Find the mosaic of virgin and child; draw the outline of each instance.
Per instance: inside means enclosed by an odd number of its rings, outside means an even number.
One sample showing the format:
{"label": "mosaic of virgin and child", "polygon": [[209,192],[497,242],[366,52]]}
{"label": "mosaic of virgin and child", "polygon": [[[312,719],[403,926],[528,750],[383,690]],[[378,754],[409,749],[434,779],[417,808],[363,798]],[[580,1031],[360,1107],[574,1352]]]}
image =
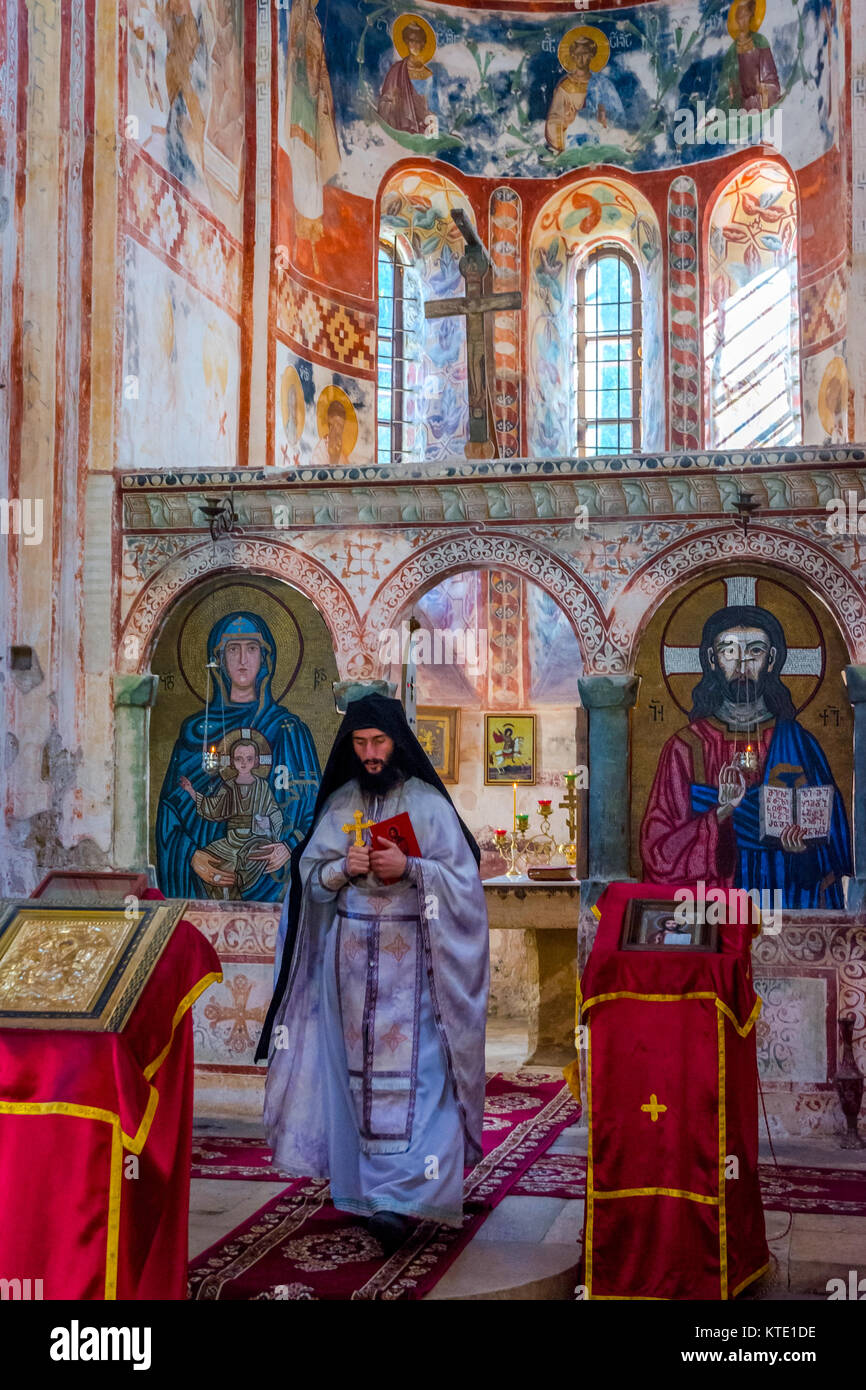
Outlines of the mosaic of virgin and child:
{"label": "mosaic of virgin and child", "polygon": [[[278,901],[285,895],[291,852],[310,826],[321,769],[308,725],[275,699],[271,687],[277,656],[276,644],[267,623],[250,612],[233,612],[213,625],[206,648],[213,686],[209,706],[183,720],[162,786],[156,820],[156,841],[159,887],[171,897],[205,897]],[[204,767],[203,752],[210,755],[214,766]]]}

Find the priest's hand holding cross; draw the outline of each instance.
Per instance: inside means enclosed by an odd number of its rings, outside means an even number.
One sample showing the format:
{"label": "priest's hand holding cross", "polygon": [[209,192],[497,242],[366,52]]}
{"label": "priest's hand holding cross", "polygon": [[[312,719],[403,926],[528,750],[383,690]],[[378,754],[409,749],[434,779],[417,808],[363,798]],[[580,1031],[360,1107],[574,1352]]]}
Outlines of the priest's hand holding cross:
{"label": "priest's hand holding cross", "polygon": [[353,842],[347,853],[345,862],[347,875],[351,878],[367,874],[370,868],[370,852],[368,846],[364,843],[363,832],[372,825],[373,821],[364,821],[362,811],[355,810],[352,822],[342,825],[343,832],[354,836]]}

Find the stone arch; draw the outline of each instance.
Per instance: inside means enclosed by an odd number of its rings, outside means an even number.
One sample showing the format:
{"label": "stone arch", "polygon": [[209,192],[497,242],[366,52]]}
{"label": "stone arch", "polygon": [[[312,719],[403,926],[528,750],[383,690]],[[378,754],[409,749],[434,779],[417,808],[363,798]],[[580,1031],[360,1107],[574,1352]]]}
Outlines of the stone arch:
{"label": "stone arch", "polygon": [[417,549],[390,574],[374,595],[364,626],[364,647],[367,652],[379,652],[379,633],[394,626],[400,614],[413,599],[449,575],[465,569],[492,567],[510,571],[530,580],[553,597],[568,616],[579,643],[584,664],[598,670],[620,670],[623,664],[604,664],[623,661],[621,655],[607,650],[605,623],[599,604],[574,567],[556,555],[511,533],[473,530],[434,541]]}
{"label": "stone arch", "polygon": [[194,545],[170,561],[148,581],[135,598],[121,632],[117,668],[122,673],[145,673],[168,611],[178,598],[197,583],[220,573],[231,574],[244,573],[268,576],[285,581],[309,599],[321,614],[332,637],[338,668],[342,677],[370,675],[374,664],[363,648],[359,615],[351,598],[324,565],[284,541],[247,536],[223,539],[214,547],[209,540]]}
{"label": "stone arch", "polygon": [[633,574],[617,599],[610,617],[610,641],[625,657],[627,669],[633,670],[638,647],[651,618],[669,595],[672,585],[685,578],[731,563],[744,562],[783,571],[798,578],[820,598],[836,622],[843,637],[852,663],[866,662],[866,593],[850,572],[831,555],[803,538],[778,528],[751,525],[745,534],[734,527],[714,527],[681,539],[655,555]]}

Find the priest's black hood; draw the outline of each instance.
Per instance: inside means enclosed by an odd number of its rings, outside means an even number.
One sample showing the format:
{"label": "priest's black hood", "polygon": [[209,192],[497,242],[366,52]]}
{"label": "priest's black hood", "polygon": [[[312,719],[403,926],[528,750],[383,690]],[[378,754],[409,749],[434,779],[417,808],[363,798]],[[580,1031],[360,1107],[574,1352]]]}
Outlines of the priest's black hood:
{"label": "priest's black hood", "polygon": [[[357,776],[358,766],[352,743],[352,734],[359,729],[374,728],[388,735],[395,744],[395,757],[406,780],[415,777],[433,787],[454,807],[447,791],[408,723],[402,703],[397,699],[373,693],[349,703],[322,776],[309,832],[292,852],[287,927],[279,976],[256,1052],[256,1060],[267,1060],[271,1033],[278,1010],[287,986],[296,939],[302,896],[300,861],[329,798],[334,792]],[[458,816],[462,831],[476,862],[480,865],[480,850],[472,834]]]}

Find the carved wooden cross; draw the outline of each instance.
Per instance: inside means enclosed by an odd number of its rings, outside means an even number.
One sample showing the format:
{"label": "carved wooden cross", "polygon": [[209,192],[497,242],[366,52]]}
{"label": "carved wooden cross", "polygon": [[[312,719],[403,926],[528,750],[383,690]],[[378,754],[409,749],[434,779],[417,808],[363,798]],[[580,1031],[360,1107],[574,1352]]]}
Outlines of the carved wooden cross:
{"label": "carved wooden cross", "polygon": [[358,847],[363,847],[364,843],[363,834],[364,830],[373,826],[375,822],[363,820],[363,810],[356,810],[353,814],[353,822],[344,824],[342,827],[343,832],[349,834],[354,834],[354,845]]}
{"label": "carved wooden cross", "polygon": [[425,316],[430,319],[462,315],[466,320],[467,368],[469,406],[469,441],[465,448],[466,458],[493,458],[498,452],[490,431],[491,413],[488,395],[488,368],[492,377],[493,360],[492,333],[488,334],[487,316],[503,310],[521,308],[522,295],[519,291],[484,293],[484,283],[491,266],[490,257],[462,208],[451,210],[451,217],[465,240],[465,249],[459,263],[459,270],[465,281],[466,290],[464,298],[451,298],[425,302]]}

